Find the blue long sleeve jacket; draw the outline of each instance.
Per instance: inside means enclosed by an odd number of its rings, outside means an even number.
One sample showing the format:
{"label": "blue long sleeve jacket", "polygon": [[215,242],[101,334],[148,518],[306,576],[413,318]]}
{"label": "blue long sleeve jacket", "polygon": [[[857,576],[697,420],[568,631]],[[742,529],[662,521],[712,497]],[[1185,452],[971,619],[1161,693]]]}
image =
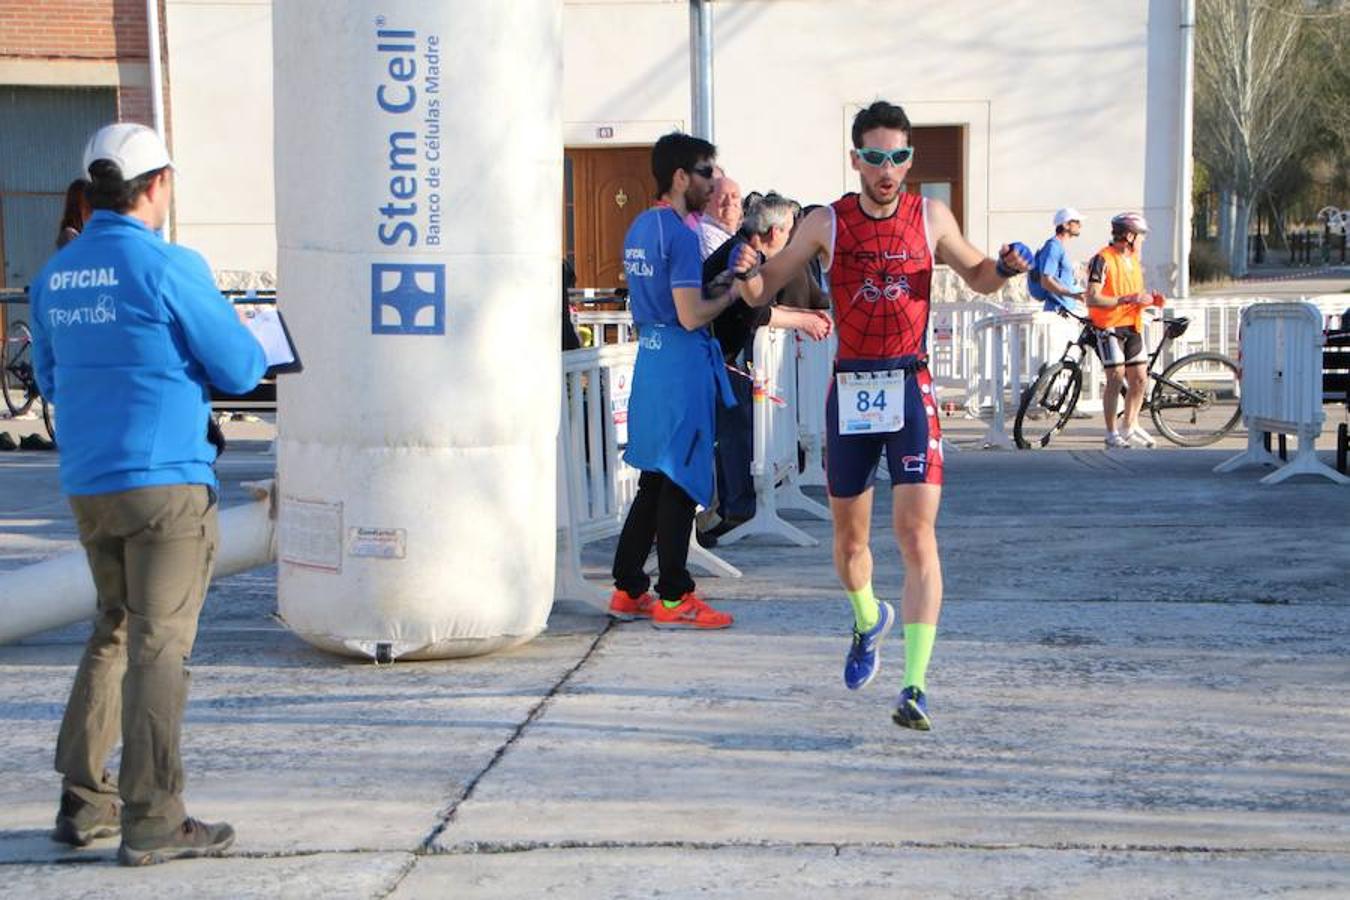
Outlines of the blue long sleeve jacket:
{"label": "blue long sleeve jacket", "polygon": [[100,494],[166,484],[217,484],[213,468],[215,450],[205,437],[210,408],[208,384],[232,394],[254,389],[266,369],[263,350],[216,287],[205,260],[193,250],[167,243],[136,218],[100,209],[91,217],[80,237],[58,252],[39,273],[30,289],[34,365],[39,389],[57,407],[61,489],[72,495]]}

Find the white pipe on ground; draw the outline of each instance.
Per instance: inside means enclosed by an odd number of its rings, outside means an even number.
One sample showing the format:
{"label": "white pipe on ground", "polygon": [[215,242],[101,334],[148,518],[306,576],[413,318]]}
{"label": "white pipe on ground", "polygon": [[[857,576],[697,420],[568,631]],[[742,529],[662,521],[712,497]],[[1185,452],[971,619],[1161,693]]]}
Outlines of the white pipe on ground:
{"label": "white pipe on ground", "polygon": [[[0,645],[92,618],[97,610],[96,594],[84,552],[73,550],[0,576]],[[256,501],[221,511],[219,515],[220,539],[212,580],[225,577],[270,564],[275,560],[275,542],[271,495],[272,481],[253,484]]]}

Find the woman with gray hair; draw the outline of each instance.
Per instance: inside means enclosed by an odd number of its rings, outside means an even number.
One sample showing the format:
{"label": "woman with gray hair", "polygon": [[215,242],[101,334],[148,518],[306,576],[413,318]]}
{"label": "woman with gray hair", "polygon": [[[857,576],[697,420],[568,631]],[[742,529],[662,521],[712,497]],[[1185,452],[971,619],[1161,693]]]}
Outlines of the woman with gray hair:
{"label": "woman with gray hair", "polygon": [[762,195],[752,194],[746,208],[741,231],[751,234],[767,235],[772,228],[786,228],[790,233],[794,220],[794,202],[774,191]]}

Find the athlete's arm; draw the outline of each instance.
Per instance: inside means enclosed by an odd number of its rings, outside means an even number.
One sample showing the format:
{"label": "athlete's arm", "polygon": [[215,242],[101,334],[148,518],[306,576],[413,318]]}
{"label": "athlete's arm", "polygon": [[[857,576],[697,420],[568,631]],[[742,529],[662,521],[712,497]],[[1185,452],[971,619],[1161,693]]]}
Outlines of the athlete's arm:
{"label": "athlete's arm", "polygon": [[[938,261],[949,265],[975,292],[987,294],[997,291],[1010,278],[999,273],[998,261],[987,257],[964,238],[950,209],[941,201],[929,198],[928,203],[928,226],[932,231],[933,243]],[[1027,263],[1005,245],[1000,251],[1000,259],[1006,269],[1018,274],[1027,270]]]}
{"label": "athlete's arm", "polygon": [[833,321],[822,310],[800,310],[776,306],[771,309],[768,325],[772,327],[782,329],[798,329],[815,340],[822,340],[830,335],[833,327]]}
{"label": "athlete's arm", "polygon": [[1063,296],[1067,296],[1077,298],[1081,298],[1082,292],[1077,292],[1072,288],[1064,285],[1052,276],[1042,273],[1040,277],[1040,283],[1043,288],[1052,293]]}
{"label": "athlete's arm", "polygon": [[717,296],[705,298],[702,288],[680,287],[671,289],[679,323],[686,330],[693,331],[710,323],[736,299],[734,291],[727,291]]}
{"label": "athlete's arm", "polygon": [[806,267],[813,258],[826,255],[831,251],[832,211],[823,207],[808,214],[798,226],[797,230],[786,247],[760,267],[758,276],[738,283],[736,289],[747,303],[753,306],[762,306],[778,293],[797,271]]}
{"label": "athlete's arm", "polygon": [[1140,298],[1147,295],[1134,294],[1124,295],[1118,297],[1108,296],[1103,293],[1105,266],[1105,261],[1099,253],[1089,262],[1087,282],[1086,301],[1089,306],[1108,309],[1123,305],[1141,302]]}
{"label": "athlete's arm", "polygon": [[[706,294],[702,288],[674,287],[672,293],[679,322],[686,330],[695,330],[710,323],[739,298],[735,288],[714,295]],[[730,270],[735,273],[749,271],[758,260],[758,253],[747,244],[739,244],[731,261]],[[732,285],[743,285],[744,281],[734,280]]]}
{"label": "athlete's arm", "polygon": [[735,293],[729,290],[716,294],[704,291],[707,286],[703,277],[704,260],[701,254],[698,234],[680,224],[669,234],[666,249],[671,293],[678,323],[687,330],[693,331],[708,325],[734,301]]}

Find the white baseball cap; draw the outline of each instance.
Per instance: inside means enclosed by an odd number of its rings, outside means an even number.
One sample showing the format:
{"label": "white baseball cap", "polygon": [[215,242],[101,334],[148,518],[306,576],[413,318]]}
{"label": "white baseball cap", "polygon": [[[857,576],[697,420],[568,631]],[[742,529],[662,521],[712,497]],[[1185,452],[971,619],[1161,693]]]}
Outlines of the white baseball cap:
{"label": "white baseball cap", "polygon": [[1071,207],[1066,207],[1058,209],[1054,216],[1054,226],[1057,228],[1071,221],[1082,221],[1080,213],[1075,209]]}
{"label": "white baseball cap", "polygon": [[128,181],[140,175],[172,165],[166,146],[157,132],[144,125],[133,123],[117,123],[102,127],[91,137],[84,151],[83,160],[86,179],[91,164],[99,160],[106,160],[116,164],[121,171],[123,179]]}

